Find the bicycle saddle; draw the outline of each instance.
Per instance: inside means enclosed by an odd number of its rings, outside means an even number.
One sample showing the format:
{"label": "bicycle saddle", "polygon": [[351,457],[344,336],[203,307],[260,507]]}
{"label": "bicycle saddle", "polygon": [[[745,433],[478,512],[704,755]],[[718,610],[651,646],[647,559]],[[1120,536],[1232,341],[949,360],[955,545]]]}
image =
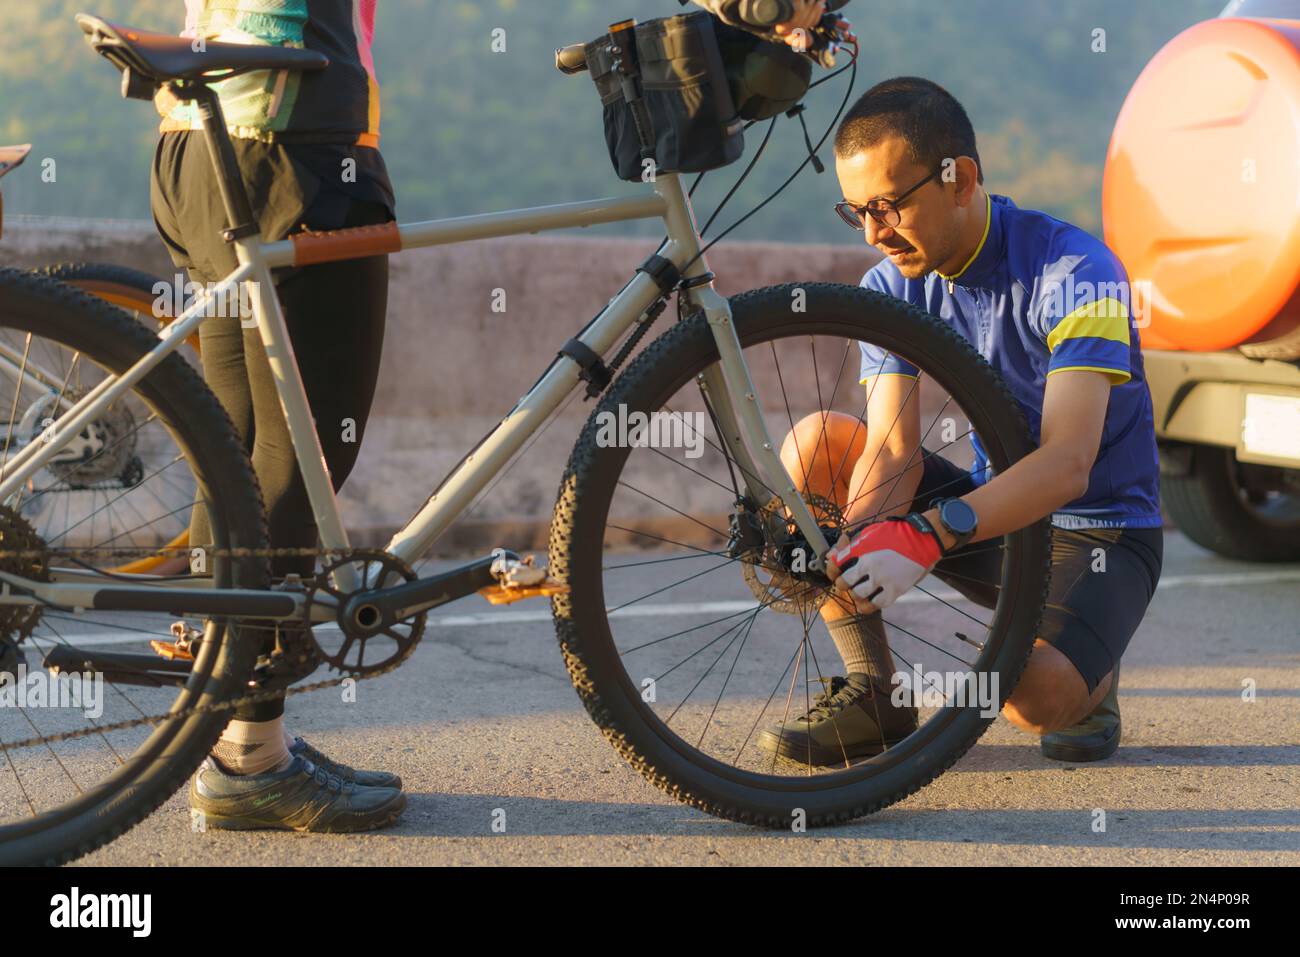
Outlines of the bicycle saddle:
{"label": "bicycle saddle", "polygon": [[[203,50],[194,50],[191,38],[149,32],[111,23],[89,14],[77,14],[76,19],[91,47],[121,70],[128,70],[145,79],[160,83],[172,80],[185,80],[203,82],[222,80],[234,75],[261,69],[284,69],[300,71],[318,71],[329,65],[329,59],[317,51],[296,48],[214,42],[206,42]],[[218,76],[206,76],[217,71]]]}

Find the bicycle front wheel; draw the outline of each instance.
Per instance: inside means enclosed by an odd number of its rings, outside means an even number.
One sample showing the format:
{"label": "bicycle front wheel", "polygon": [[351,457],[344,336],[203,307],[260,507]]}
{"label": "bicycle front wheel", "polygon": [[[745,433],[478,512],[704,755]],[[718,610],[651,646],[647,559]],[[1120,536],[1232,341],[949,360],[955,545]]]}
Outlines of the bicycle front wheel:
{"label": "bicycle front wheel", "polygon": [[[800,538],[780,497],[746,474],[716,433],[716,407],[699,384],[720,359],[709,325],[698,313],[665,332],[633,361],[595,409],[569,459],[553,517],[550,550],[551,573],[570,588],[552,599],[557,636],[574,685],[592,718],[621,755],[647,779],[679,800],[725,818],[770,827],[833,825],[885,807],[926,785],[963,755],[990,724],[1018,680],[1031,649],[1048,588],[1048,521],[978,544],[994,571],[980,591],[928,579],[882,614],[897,680],[913,674],[914,730],[848,746],[832,759],[761,744],[798,726],[797,716],[818,706],[809,689],[844,670],[822,619],[828,601],[844,602],[792,560]],[[860,465],[848,448],[812,463],[830,443],[829,412],[864,428],[868,391],[881,378],[862,374],[864,344],[902,356],[921,371],[911,386],[920,405],[921,455],[944,456],[960,470],[979,468],[965,438],[977,439],[994,473],[1004,470],[1035,447],[1023,414],[994,370],[953,330],[907,303],[855,287],[821,283],[760,289],[730,299],[733,319],[769,433],[831,543],[846,526],[846,488],[870,491],[847,480]],[[906,510],[910,495],[891,502],[887,491],[876,515]],[[819,422],[826,432],[801,449],[798,432]],[[833,474],[818,495],[810,478],[828,463]],[[879,487],[901,475],[876,475]],[[915,471],[919,456],[898,472]]]}
{"label": "bicycle front wheel", "polygon": [[[193,663],[170,668],[151,652],[150,640],[171,641],[172,613],[121,611],[99,601],[91,608],[0,604],[0,761],[0,864],[60,864],[89,852],[134,826],[170,797],[197,767],[232,715],[225,705],[247,688],[261,638],[218,618],[206,621]],[[121,583],[119,552],[155,554],[174,538],[176,522],[186,523],[197,492],[210,517],[213,536],[201,578],[182,577],[175,583],[221,589],[270,587],[266,518],[251,463],[227,414],[192,366],[173,352],[105,410],[104,419],[67,438],[49,465],[0,504],[0,570],[25,578],[99,586]],[[114,306],[36,274],[0,268],[0,406],[4,419],[1,460],[9,463],[27,446],[60,434],[60,423],[73,403],[112,374],[123,372],[159,342],[156,335]],[[92,473],[118,474],[130,468],[130,480],[110,489],[81,478]],[[103,520],[108,509],[135,517],[128,525]],[[139,575],[131,581],[162,586],[169,576]],[[57,494],[61,504],[52,512],[47,501]]]}

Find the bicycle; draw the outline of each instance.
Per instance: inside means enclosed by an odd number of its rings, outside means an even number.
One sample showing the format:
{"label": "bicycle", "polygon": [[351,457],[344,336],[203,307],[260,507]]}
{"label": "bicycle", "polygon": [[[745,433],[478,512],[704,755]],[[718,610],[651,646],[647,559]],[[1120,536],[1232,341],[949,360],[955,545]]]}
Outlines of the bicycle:
{"label": "bicycle", "polygon": [[[924,625],[902,604],[887,623],[931,653],[1001,679],[994,709],[941,693],[911,736],[868,758],[828,768],[757,752],[752,737],[784,685],[786,726],[801,675],[805,706],[821,670],[811,626],[830,593],[822,556],[848,524],[839,503],[801,491],[769,429],[820,412],[854,391],[843,375],[854,344],[869,343],[904,356],[923,372],[914,382],[946,449],[968,436],[978,437],[995,472],[1007,468],[1034,447],[1022,413],[989,365],[950,328],[905,303],[855,287],[821,283],[776,285],[725,299],[715,289],[688,194],[677,174],[662,173],[635,195],[436,220],[306,234],[264,244],[251,217],[210,75],[258,69],[321,70],[324,57],[307,50],[208,43],[200,54],[186,40],[77,17],[90,45],[123,72],[123,95],[150,100],[158,84],[198,104],[240,266],[157,334],[78,291],[38,287],[33,277],[0,270],[0,337],[41,335],[70,350],[83,393],[46,432],[0,464],[0,635],[36,640],[36,628],[54,621],[166,634],[148,615],[203,617],[205,628],[178,627],[175,642],[150,641],[157,654],[104,653],[90,639],[54,633],[46,666],[110,676],[129,719],[57,728],[11,739],[0,707],[0,808],[15,800],[23,818],[0,817],[0,863],[63,862],[101,846],[143,819],[179,788],[211,748],[236,704],[389,673],[414,652],[431,610],[478,591],[494,603],[549,596],[560,650],[582,704],[616,750],[647,779],[677,799],[722,817],[765,827],[836,824],[881,809],[926,785],[967,751],[992,721],[1025,666],[1042,609],[1048,573],[1046,520],[1002,538],[1002,578],[990,620],[983,621],[942,594],[920,589]],[[417,514],[381,550],[353,549],[343,526],[271,280],[272,267],[327,262],[437,244],[642,218],[662,218],[668,236],[608,304],[559,350],[533,386],[437,486]],[[82,423],[127,398],[165,428],[182,451],[214,528],[204,576],[106,575],[85,559],[111,550],[55,548],[17,520],[9,502]],[[253,305],[320,531],[320,574],[271,582],[263,505],[248,458],[218,402],[174,350],[202,321],[206,301],[252,281]],[[579,391],[598,401],[576,441],[558,488],[545,570],[505,548],[437,575],[419,577],[411,565]],[[305,638],[285,628],[275,654],[261,656],[248,618],[312,624]],[[652,639],[625,637],[622,624],[689,617],[702,622]],[[677,322],[633,357],[632,352],[675,293]],[[687,448],[679,461],[637,429],[656,421]],[[646,600],[703,586],[708,600],[674,604]],[[42,799],[66,777],[78,794],[58,804]],[[951,634],[916,635],[937,614]],[[20,775],[16,758],[35,749],[42,757]],[[302,685],[324,663],[339,676]],[[654,580],[666,568],[686,575],[664,587]],[[803,625],[796,642],[781,633],[789,620]],[[144,713],[174,692],[166,715]],[[821,375],[839,360],[837,375],[825,392]],[[619,558],[635,542],[658,551]],[[611,423],[636,423],[610,442]],[[787,384],[815,382],[792,400]],[[571,46],[564,51],[563,72],[575,71]],[[77,775],[108,775],[83,789]],[[101,739],[113,758],[88,753]]]}

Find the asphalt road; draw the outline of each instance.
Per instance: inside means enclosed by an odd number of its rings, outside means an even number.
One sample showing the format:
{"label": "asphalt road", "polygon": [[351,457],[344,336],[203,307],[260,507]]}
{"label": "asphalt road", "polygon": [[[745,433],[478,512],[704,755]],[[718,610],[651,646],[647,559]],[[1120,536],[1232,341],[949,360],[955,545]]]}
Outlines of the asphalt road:
{"label": "asphalt road", "polygon": [[[759,831],[681,806],[645,782],[616,755],[581,708],[558,653],[546,605],[541,600],[498,610],[472,596],[435,617],[416,655],[397,672],[357,686],[357,701],[345,704],[336,690],[292,698],[289,725],[330,755],[357,766],[390,768],[403,775],[411,802],[401,822],[390,830],[357,836],[192,831],[184,791],[118,842],[84,859],[85,864],[143,865],[696,864],[1144,864],[1300,864],[1300,567],[1244,565],[1217,558],[1170,532],[1161,589],[1125,658],[1121,695],[1124,743],[1114,758],[1096,765],[1062,765],[1042,758],[1036,740],[999,717],[976,746],[948,773],[906,800],[849,826],[798,833]],[[663,615],[626,619],[633,635],[662,634]],[[647,567],[643,581],[674,581],[671,565]],[[675,601],[703,601],[718,597],[702,586]],[[1242,700],[1243,682],[1254,681],[1255,701]],[[1098,808],[1105,811],[1105,831],[1095,829]]]}

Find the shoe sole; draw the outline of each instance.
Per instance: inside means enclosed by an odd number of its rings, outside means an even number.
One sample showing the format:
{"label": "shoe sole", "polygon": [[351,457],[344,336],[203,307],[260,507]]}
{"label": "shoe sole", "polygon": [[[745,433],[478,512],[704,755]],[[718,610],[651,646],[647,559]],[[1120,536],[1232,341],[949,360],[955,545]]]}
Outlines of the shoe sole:
{"label": "shoe sole", "polygon": [[875,756],[896,745],[911,735],[912,731],[900,737],[886,738],[884,747],[878,742],[839,749],[814,746],[810,749],[806,743],[801,743],[768,730],[763,730],[756,741],[760,750],[806,765],[827,766],[843,764],[846,758],[850,760]]}
{"label": "shoe sole", "polygon": [[380,829],[395,823],[404,811],[408,800],[404,793],[393,804],[362,816],[357,816],[348,821],[336,820],[322,827],[314,827],[310,825],[294,826],[259,818],[240,816],[228,816],[198,808],[192,808],[203,813],[205,828],[240,831],[253,830],[271,830],[294,831],[302,833],[357,833]]}
{"label": "shoe sole", "polygon": [[1114,754],[1118,748],[1121,736],[1121,731],[1118,727],[1114,734],[1102,744],[1086,744],[1061,740],[1048,741],[1046,735],[1040,739],[1040,748],[1043,756],[1051,760],[1072,763],[1087,763],[1103,760]]}

